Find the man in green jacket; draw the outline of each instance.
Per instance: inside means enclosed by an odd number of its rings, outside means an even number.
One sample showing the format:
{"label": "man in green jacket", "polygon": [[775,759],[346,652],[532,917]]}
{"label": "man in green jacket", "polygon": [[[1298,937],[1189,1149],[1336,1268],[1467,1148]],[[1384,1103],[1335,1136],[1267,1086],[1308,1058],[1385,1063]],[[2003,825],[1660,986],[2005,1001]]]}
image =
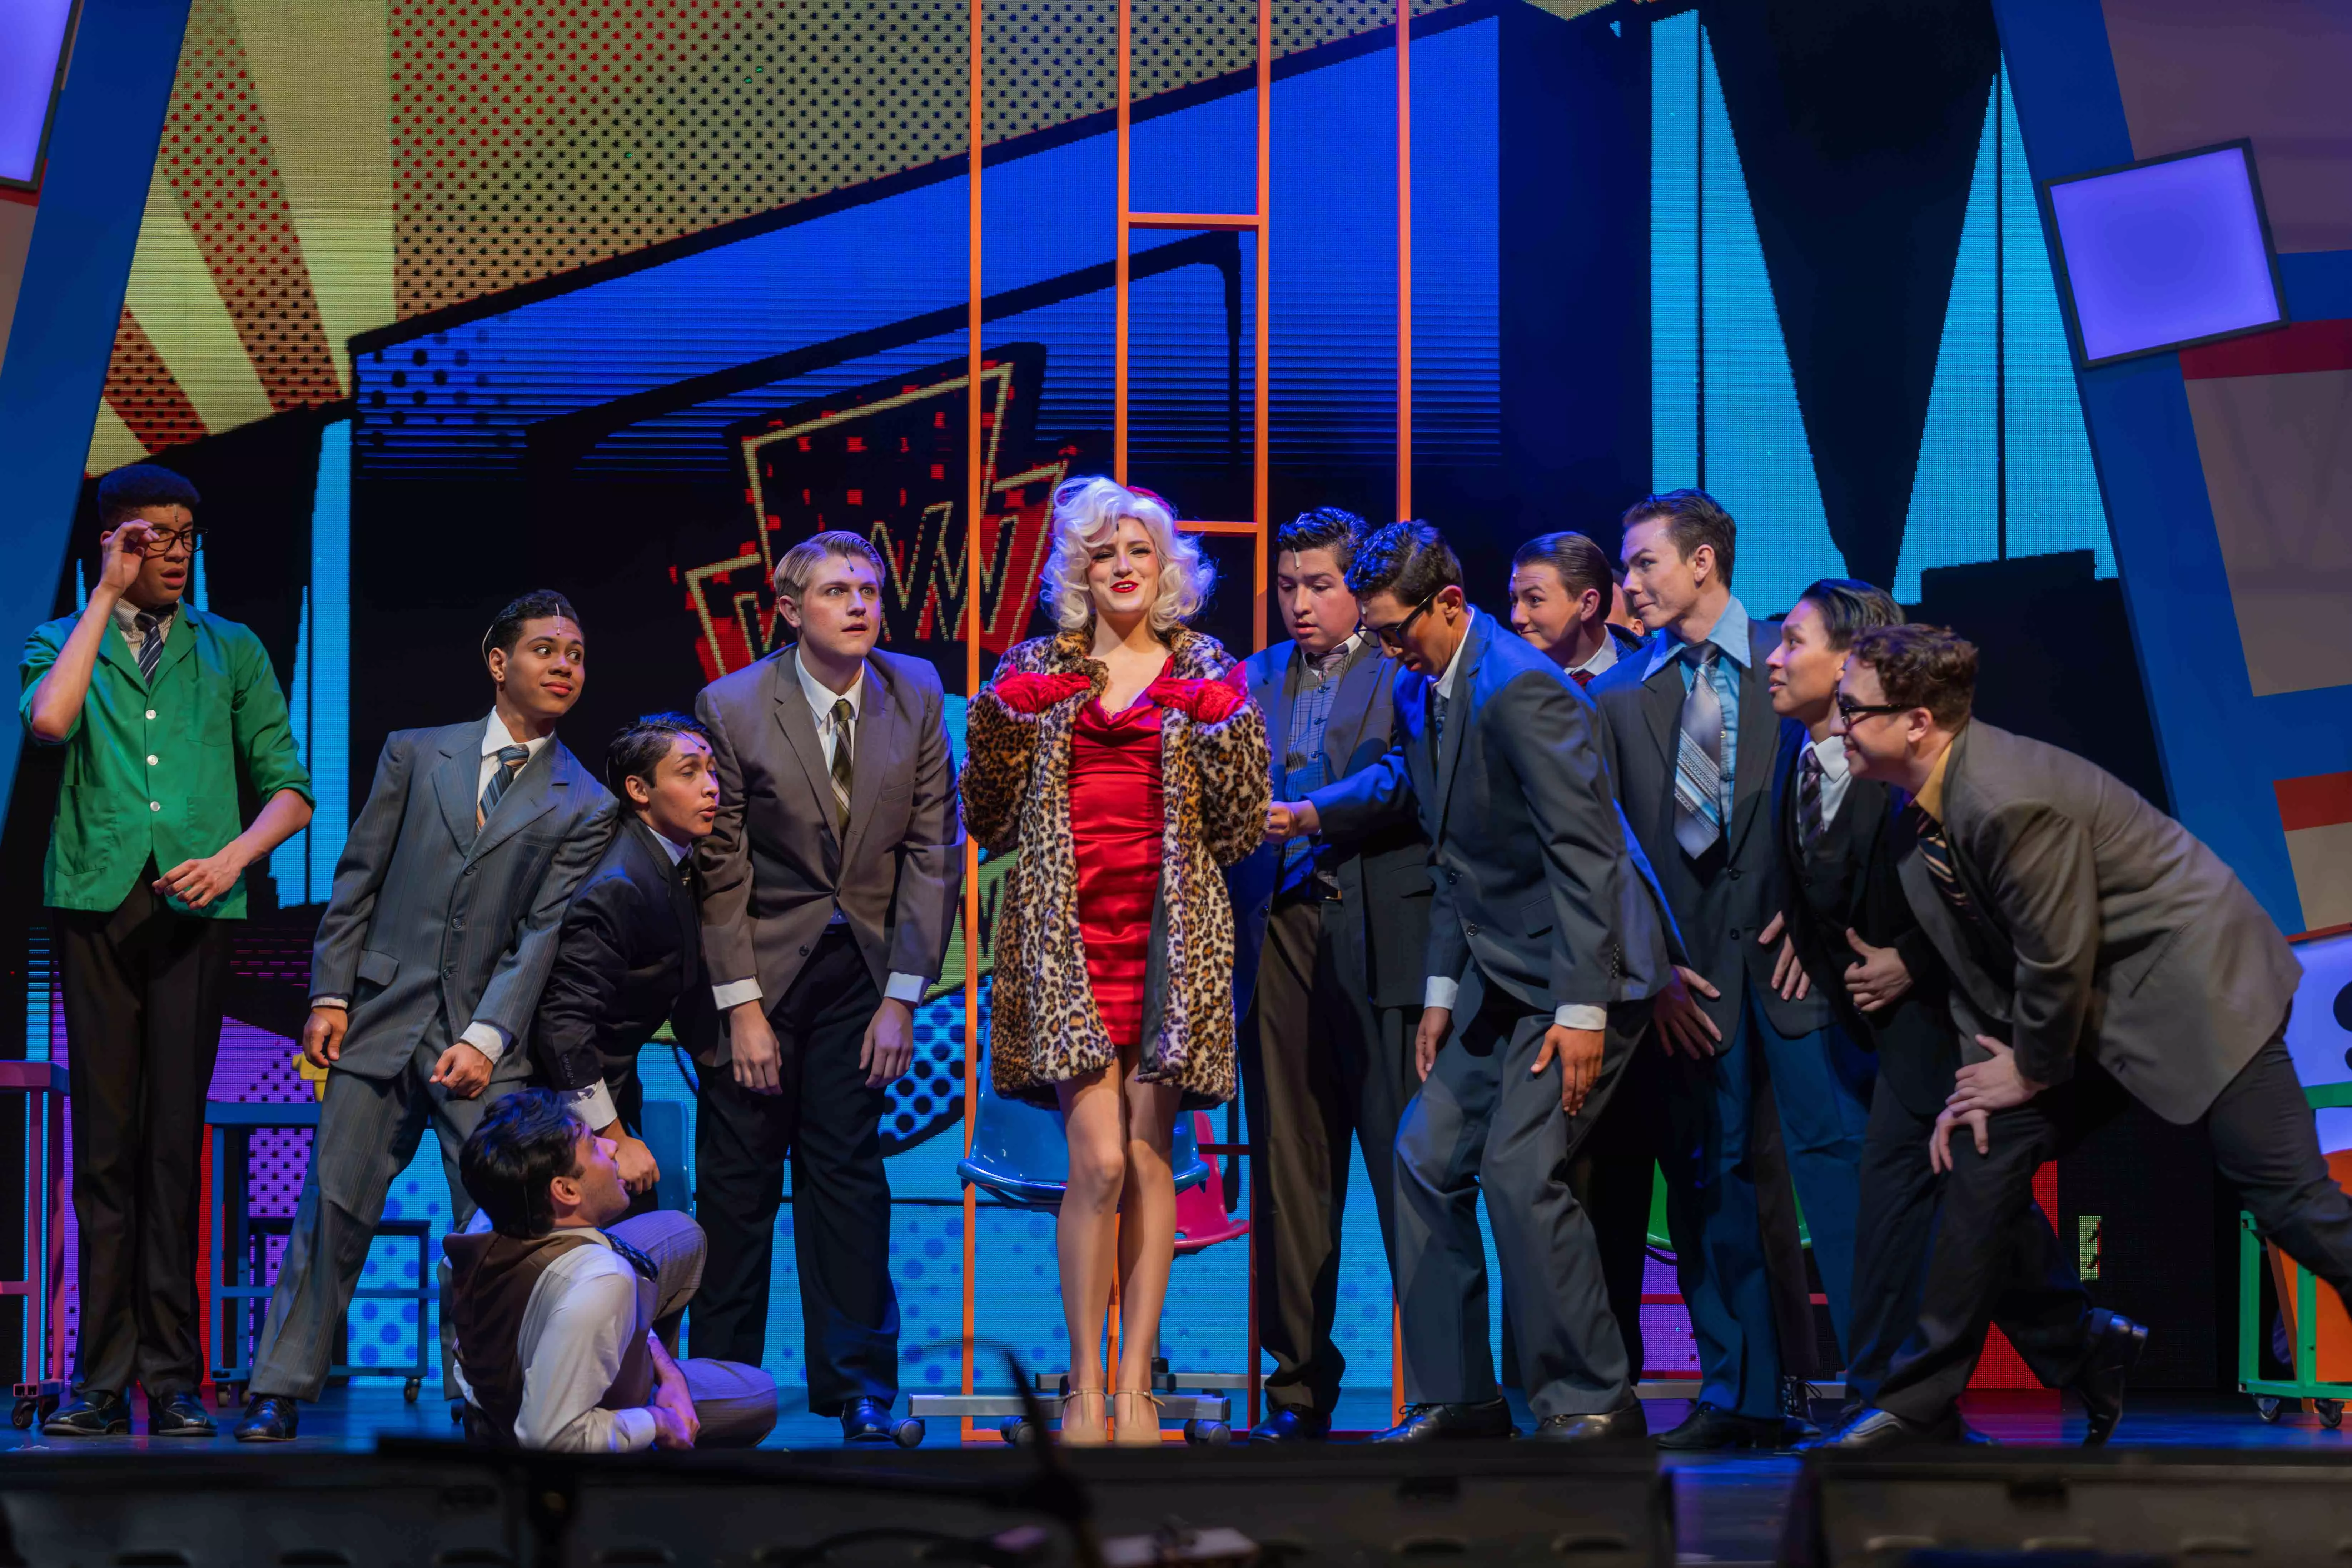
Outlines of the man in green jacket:
{"label": "man in green jacket", "polygon": [[[104,1436],[131,1430],[126,1388],[134,1376],[148,1394],[151,1435],[209,1436],[215,1426],[195,1394],[202,1378],[194,1258],[204,1110],[219,1042],[233,928],[247,911],[243,871],[310,821],[312,795],[267,651],[251,630],[182,603],[201,542],[195,487],[171,470],[140,464],[110,472],[98,487],[103,565],[84,610],[37,627],[22,657],[20,712],[35,742],[66,748],[64,778],[44,869],[44,902],[52,909],[68,1033],[81,1313],[74,1395],[43,1427],[47,1436]],[[238,773],[264,804],[249,828],[238,821]]]}

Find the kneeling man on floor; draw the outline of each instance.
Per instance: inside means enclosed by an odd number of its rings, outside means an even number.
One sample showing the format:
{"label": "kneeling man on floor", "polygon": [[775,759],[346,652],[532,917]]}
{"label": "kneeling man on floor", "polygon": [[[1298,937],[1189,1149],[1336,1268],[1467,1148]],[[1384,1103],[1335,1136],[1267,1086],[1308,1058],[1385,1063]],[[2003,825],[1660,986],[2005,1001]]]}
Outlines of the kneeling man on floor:
{"label": "kneeling man on floor", "polygon": [[455,1273],[453,1310],[467,1435],[497,1446],[582,1452],[755,1446],[772,1429],[776,1416],[775,1381],[758,1367],[731,1362],[675,1358],[677,1322],[700,1281],[706,1252],[703,1232],[688,1215],[658,1211],[623,1220],[632,1202],[619,1174],[614,1142],[599,1137],[546,1090],[525,1090],[499,1101],[486,1113],[460,1152],[460,1179],[479,1209],[473,1226],[444,1243]]}

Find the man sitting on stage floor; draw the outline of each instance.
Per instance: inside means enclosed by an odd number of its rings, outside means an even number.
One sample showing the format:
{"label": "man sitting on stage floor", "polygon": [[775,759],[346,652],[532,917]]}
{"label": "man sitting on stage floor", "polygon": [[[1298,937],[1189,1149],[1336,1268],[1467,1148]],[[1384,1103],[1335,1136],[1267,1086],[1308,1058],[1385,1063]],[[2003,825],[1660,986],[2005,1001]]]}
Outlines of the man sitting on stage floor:
{"label": "man sitting on stage floor", "polygon": [[1997,1297],[2004,1332],[2046,1384],[2074,1387],[2084,1399],[2093,1445],[2112,1432],[2146,1331],[2092,1305],[2030,1189],[2035,1170],[2137,1098],[2167,1121],[2205,1125],[2220,1173],[2237,1188],[2260,1233],[2340,1292],[2352,1290],[2352,1200],[2329,1178],[2284,1035],[2301,966],[2275,927],[2228,866],[2177,823],[2104,771],[2070,753],[1970,719],[1978,656],[1973,645],[1941,628],[1897,625],[1856,636],[1836,699],[1854,773],[1913,793],[1916,845],[1898,867],[1906,898],[1950,974],[1953,1015],[1968,1058],[1933,1132],[1933,1162],[1949,1172],[1917,1324],[1879,1387],[1874,1407],[1819,1446],[1852,1450],[1958,1435],[1956,1404],[1981,1352]]}
{"label": "man sitting on stage floor", "polygon": [[776,1388],[769,1373],[740,1363],[674,1358],[677,1323],[700,1280],[706,1247],[702,1231],[685,1215],[660,1211],[622,1220],[630,1205],[612,1139],[595,1134],[547,1090],[524,1090],[491,1106],[465,1144],[459,1159],[462,1182],[488,1227],[448,1237],[444,1246],[456,1272],[453,1310],[468,1436],[499,1446],[577,1452],[755,1446],[775,1425]]}

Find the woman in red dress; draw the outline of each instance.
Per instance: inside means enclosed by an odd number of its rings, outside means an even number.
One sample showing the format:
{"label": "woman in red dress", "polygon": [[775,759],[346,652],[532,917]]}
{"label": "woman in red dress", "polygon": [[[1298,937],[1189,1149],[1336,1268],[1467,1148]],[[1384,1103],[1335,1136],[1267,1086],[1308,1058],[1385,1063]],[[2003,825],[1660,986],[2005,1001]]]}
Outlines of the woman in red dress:
{"label": "woman in red dress", "polygon": [[[1022,852],[1007,879],[995,931],[990,1068],[999,1093],[1058,1106],[1069,1138],[1069,1173],[1056,1234],[1071,1360],[1062,1432],[1068,1443],[1158,1444],[1160,1431],[1150,1380],[1176,1236],[1171,1144],[1179,1110],[1220,1103],[1234,1095],[1233,921],[1221,872],[1259,842],[1270,784],[1263,718],[1227,676],[1235,662],[1218,643],[1185,626],[1205,598],[1213,574],[1157,496],[1095,478],[1067,481],[1057,493],[1043,598],[1063,631],[1009,649],[992,685],[971,702],[963,795],[971,833],[991,853]],[[1118,1364],[1106,1379],[1101,1343],[1115,1270],[1121,1309]]]}

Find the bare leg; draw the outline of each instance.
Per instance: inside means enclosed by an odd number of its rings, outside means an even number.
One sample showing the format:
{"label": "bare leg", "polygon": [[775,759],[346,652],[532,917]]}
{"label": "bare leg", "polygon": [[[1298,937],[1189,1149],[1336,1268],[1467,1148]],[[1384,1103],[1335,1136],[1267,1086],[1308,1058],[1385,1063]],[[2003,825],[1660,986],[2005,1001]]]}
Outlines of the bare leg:
{"label": "bare leg", "polygon": [[[1120,1275],[1121,1331],[1115,1391],[1150,1394],[1152,1368],[1172,1261],[1176,1223],[1171,1150],[1181,1093],[1171,1086],[1135,1082],[1130,1063],[1124,1063],[1127,1119],[1125,1169],[1118,1240]],[[1118,1413],[1134,1431],[1121,1430],[1120,1441],[1158,1441],[1156,1410],[1146,1401],[1120,1399]]]}
{"label": "bare leg", "polygon": [[1069,1172],[1056,1227],[1057,1256],[1070,1354],[1068,1387],[1090,1395],[1068,1401],[1065,1412],[1065,1441],[1101,1443],[1104,1439],[1106,1379],[1101,1347],[1118,1247],[1118,1204],[1126,1175],[1125,1108],[1117,1074],[1106,1069],[1056,1085],[1068,1144]]}

